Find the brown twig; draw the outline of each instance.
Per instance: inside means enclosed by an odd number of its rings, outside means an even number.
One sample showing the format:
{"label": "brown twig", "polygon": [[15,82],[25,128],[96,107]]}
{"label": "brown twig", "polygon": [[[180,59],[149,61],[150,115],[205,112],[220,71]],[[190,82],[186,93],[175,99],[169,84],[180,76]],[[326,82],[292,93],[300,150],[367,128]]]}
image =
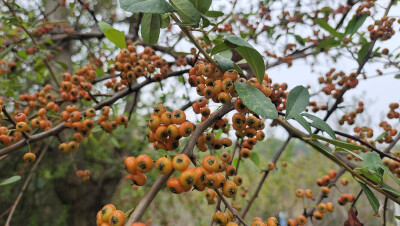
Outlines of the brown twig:
{"label": "brown twig", "polygon": [[246,226],[248,226],[248,225],[244,220],[232,207],[226,200],[223,196],[219,191],[218,189],[214,189],[214,190],[225,205],[231,212],[235,218],[237,218],[240,222],[241,223]]}
{"label": "brown twig", "polygon": [[32,177],[35,170],[42,159],[44,155],[48,149],[54,138],[55,137],[52,137],[43,150],[36,161],[31,170],[23,185],[21,190],[17,197],[17,198],[11,208],[10,213],[6,221],[5,226],[9,226],[14,212],[18,204]]}

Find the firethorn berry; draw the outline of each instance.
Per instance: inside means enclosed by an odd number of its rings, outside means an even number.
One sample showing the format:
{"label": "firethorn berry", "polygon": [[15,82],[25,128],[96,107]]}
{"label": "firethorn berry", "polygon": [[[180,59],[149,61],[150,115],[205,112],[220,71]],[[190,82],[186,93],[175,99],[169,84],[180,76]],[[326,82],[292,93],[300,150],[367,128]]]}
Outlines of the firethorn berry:
{"label": "firethorn berry", "polygon": [[173,168],[172,166],[172,162],[169,158],[165,157],[160,157],[162,158],[157,159],[155,166],[156,170],[161,174],[167,174],[171,172]]}
{"label": "firethorn berry", "polygon": [[190,122],[186,122],[182,123],[179,127],[179,135],[183,137],[187,137],[191,135],[191,134],[194,130],[194,125]]}
{"label": "firethorn berry", "polygon": [[251,225],[252,226],[265,226],[267,225],[260,220],[259,221],[257,220],[258,221],[253,221]]}
{"label": "firethorn berry", "polygon": [[155,131],[154,135],[160,140],[166,140],[168,137],[169,136],[168,127],[167,127],[163,125],[160,126],[159,125]]}
{"label": "firethorn berry", "polygon": [[166,107],[161,104],[159,104],[155,106],[153,111],[155,116],[161,117],[162,114],[166,112]]}
{"label": "firethorn berry", "polygon": [[270,171],[274,169],[275,168],[275,164],[273,162],[269,162],[267,166],[267,169]]}
{"label": "firethorn berry", "polygon": [[170,191],[175,194],[179,194],[183,192],[184,190],[184,188],[177,177],[171,177],[167,182],[167,186]]}
{"label": "firethorn berry", "polygon": [[114,205],[110,204],[108,204],[104,206],[101,210],[101,220],[104,222],[108,222],[112,214],[116,209]]}
{"label": "firethorn berry", "polygon": [[312,199],[314,196],[313,192],[309,189],[306,189],[304,193],[306,197]]}
{"label": "firethorn berry", "polygon": [[190,168],[180,173],[179,180],[183,187],[192,187],[194,185],[198,178],[196,172],[193,170],[196,168]]}
{"label": "firethorn berry", "polygon": [[329,178],[332,179],[336,177],[336,171],[335,170],[331,170],[330,172],[329,170]]}
{"label": "firethorn berry", "polygon": [[30,152],[25,154],[24,154],[23,158],[26,163],[30,163],[35,161],[36,159],[36,155],[34,153]]}
{"label": "firethorn berry", "polygon": [[143,154],[136,157],[136,164],[135,168],[138,172],[145,173],[150,171],[153,165],[153,161],[150,156]]}
{"label": "firethorn berry", "polygon": [[84,127],[89,130],[93,129],[95,125],[94,121],[91,119],[85,119],[83,122]]}
{"label": "firethorn berry", "polygon": [[151,116],[148,121],[148,125],[150,129],[150,130],[154,131],[159,127],[161,123],[161,119],[157,116]]}
{"label": "firethorn berry", "polygon": [[299,225],[305,225],[306,223],[306,218],[302,215],[300,215],[296,217],[296,223]]}
{"label": "firethorn berry", "polygon": [[234,222],[230,222],[225,225],[227,226],[237,226],[239,225]]}
{"label": "firethorn berry", "polygon": [[211,144],[213,143],[215,138],[214,139],[214,134],[210,132],[208,132],[203,135],[204,136],[204,140],[206,144]]}
{"label": "firethorn berry", "polygon": [[226,163],[221,161],[222,162],[219,162],[218,168],[217,172],[222,172],[226,170],[227,168]]}
{"label": "firethorn berry", "polygon": [[68,151],[73,151],[71,152],[78,150],[79,146],[79,144],[77,142],[73,141],[72,141],[67,144],[68,146]]}
{"label": "firethorn berry", "polygon": [[221,155],[221,160],[226,163],[229,163],[231,159],[231,157],[230,153],[226,152],[223,152]]}
{"label": "firethorn berry", "polygon": [[133,183],[134,184],[139,186],[143,186],[147,181],[147,178],[144,173],[139,172],[135,171],[132,175],[131,173],[131,179]]}
{"label": "firethorn berry", "polygon": [[136,159],[134,157],[130,156],[130,157],[125,158],[124,163],[125,170],[129,173],[132,174],[136,172],[136,164],[137,166]]}
{"label": "firethorn berry", "polygon": [[111,226],[120,226],[124,225],[125,221],[125,214],[120,210],[117,210],[113,211],[110,217],[109,222]]}
{"label": "firethorn berry", "polygon": [[267,220],[267,226],[277,226],[278,224],[278,220],[274,217],[269,217]]}
{"label": "firethorn berry", "polygon": [[79,143],[80,142],[82,141],[83,137],[82,133],[78,132],[77,132],[73,134],[73,139],[74,141]]}
{"label": "firethorn berry", "polygon": [[297,189],[295,193],[296,195],[296,197],[301,198],[304,196],[304,192],[303,189]]}
{"label": "firethorn berry", "polygon": [[100,111],[102,115],[108,115],[110,111],[110,107],[108,106],[103,106],[101,110]]}
{"label": "firethorn berry", "polygon": [[321,193],[325,196],[327,196],[330,192],[330,191],[329,187],[324,186],[322,187],[321,188]]}
{"label": "firethorn berry", "polygon": [[233,180],[234,183],[238,186],[240,186],[243,182],[243,180],[241,176],[236,175]]}
{"label": "firethorn berry", "polygon": [[327,212],[327,209],[326,204],[322,203],[320,203],[317,208],[319,212],[323,213]]}
{"label": "firethorn berry", "polygon": [[68,144],[64,143],[59,144],[59,147],[58,147],[60,151],[64,152],[68,152],[69,151],[69,147]]}
{"label": "firethorn berry", "polygon": [[236,174],[236,168],[232,166],[229,166],[226,168],[226,172],[227,176],[232,176]]}
{"label": "firethorn berry", "polygon": [[218,188],[218,187],[220,184],[220,180],[219,180],[220,178],[214,173],[207,173],[207,175],[205,183],[208,188]]}
{"label": "firethorn berry", "polygon": [[215,172],[217,171],[219,167],[219,163],[218,159],[214,156],[213,155],[209,155],[205,157],[204,157],[202,161],[202,165],[205,170],[209,172]]}
{"label": "firethorn berry", "polygon": [[134,224],[133,222],[131,226],[147,226],[143,223],[139,222],[135,222]]}
{"label": "firethorn berry", "polygon": [[320,211],[316,211],[313,213],[313,217],[317,220],[322,220],[324,216],[323,213],[320,212]]}
{"label": "firethorn berry", "polygon": [[235,196],[237,192],[237,185],[233,182],[229,181],[227,182],[223,185],[223,188],[222,193],[225,197],[230,198],[231,198]]}
{"label": "firethorn berry", "polygon": [[175,156],[172,161],[172,165],[174,169],[179,171],[183,171],[187,169],[190,163],[190,161],[189,157],[185,154],[179,154]]}
{"label": "firethorn berry", "polygon": [[96,116],[96,110],[93,108],[88,108],[85,112],[85,114],[86,116],[91,118]]}
{"label": "firethorn berry", "polygon": [[205,198],[208,200],[212,200],[214,199],[216,195],[215,191],[211,189],[207,189],[205,193]]}
{"label": "firethorn berry", "polygon": [[292,219],[288,219],[287,224],[287,226],[296,226],[296,222]]}
{"label": "firethorn berry", "polygon": [[164,112],[163,114],[162,112],[161,118],[161,122],[166,126],[170,125],[171,123],[172,125],[172,113],[170,112]]}
{"label": "firethorn berry", "polygon": [[214,223],[221,225],[225,225],[227,223],[227,219],[226,215],[221,212],[219,212],[219,211],[215,213],[212,218]]}
{"label": "firethorn berry", "polygon": [[332,202],[328,202],[327,204],[326,202],[326,207],[327,211],[332,212],[333,212],[334,208],[333,203]]}
{"label": "firethorn berry", "polygon": [[16,130],[20,132],[24,132],[28,131],[29,127],[27,123],[25,122],[18,122],[16,125]]}
{"label": "firethorn berry", "polygon": [[81,113],[78,111],[74,111],[70,114],[70,118],[72,122],[76,122],[80,120],[81,116]]}
{"label": "firethorn berry", "polygon": [[341,180],[341,184],[345,186],[347,186],[349,182],[348,181],[346,178],[342,178]]}
{"label": "firethorn berry", "polygon": [[228,138],[222,138],[221,141],[223,146],[226,147],[230,147],[232,144],[232,140]]}
{"label": "firethorn berry", "polygon": [[242,148],[240,151],[240,156],[243,158],[249,158],[251,154],[251,151],[247,148]]}
{"label": "firethorn berry", "polygon": [[171,117],[171,121],[172,123],[180,125],[181,124],[186,121],[186,117],[185,113],[181,110],[176,110],[172,113]]}

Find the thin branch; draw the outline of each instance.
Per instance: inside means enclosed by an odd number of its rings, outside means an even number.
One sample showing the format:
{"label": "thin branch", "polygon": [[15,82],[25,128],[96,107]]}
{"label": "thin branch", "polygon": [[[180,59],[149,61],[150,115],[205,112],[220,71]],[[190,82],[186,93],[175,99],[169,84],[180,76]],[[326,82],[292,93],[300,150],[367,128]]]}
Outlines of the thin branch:
{"label": "thin branch", "polygon": [[231,212],[235,218],[237,218],[240,222],[241,223],[246,226],[249,226],[244,220],[232,207],[226,200],[223,196],[219,191],[218,189],[214,189],[214,190],[225,205]]}
{"label": "thin branch", "polygon": [[[247,204],[242,214],[242,218],[246,218],[245,217],[251,206],[257,197],[262,187],[262,186],[266,179],[270,171],[268,170],[266,170],[258,185],[253,195]],[[277,162],[279,158],[289,143],[292,137],[293,136],[289,135],[285,142],[282,145],[278,152],[275,154],[272,162],[276,165]]]}
{"label": "thin branch", "polygon": [[52,137],[43,150],[36,161],[31,170],[23,185],[21,190],[14,203],[11,208],[10,213],[6,221],[5,226],[9,226],[14,212],[24,192],[28,186],[29,183],[38,165],[42,159],[44,155],[48,149],[54,138],[55,137]]}

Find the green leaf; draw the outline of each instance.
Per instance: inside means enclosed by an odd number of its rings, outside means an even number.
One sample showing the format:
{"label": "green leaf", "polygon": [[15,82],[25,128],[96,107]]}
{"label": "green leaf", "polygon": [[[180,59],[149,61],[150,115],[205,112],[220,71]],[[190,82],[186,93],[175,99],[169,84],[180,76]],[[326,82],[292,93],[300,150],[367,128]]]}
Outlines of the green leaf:
{"label": "green leaf", "polygon": [[288,119],[293,118],[295,114],[299,114],[305,110],[309,103],[309,99],[310,95],[309,94],[308,89],[303,86],[296,86],[296,87],[292,89],[289,93],[286,104],[286,119]]}
{"label": "green leaf", "polygon": [[178,12],[179,17],[181,18],[182,22],[187,23],[192,23],[195,25],[197,25],[200,21],[202,15],[196,7],[188,0],[172,0],[170,1],[173,6]]}
{"label": "green leaf", "polygon": [[0,59],[2,59],[11,51],[14,46],[15,45],[10,45],[10,46],[5,49],[5,50],[0,53]]}
{"label": "green leaf", "polygon": [[214,46],[211,51],[211,55],[215,55],[216,54],[224,51],[229,50],[232,48],[230,47],[226,44],[223,42],[221,43],[220,43]]}
{"label": "green leaf", "polygon": [[400,74],[397,74],[393,77],[396,79],[400,79]]}
{"label": "green leaf", "polygon": [[236,156],[232,161],[232,166],[234,166],[236,168],[238,164],[238,159]]}
{"label": "green leaf", "polygon": [[368,14],[363,14],[361,17],[355,16],[350,20],[345,30],[344,36],[350,35],[351,36],[358,31],[358,30],[362,25],[365,21],[368,16]]}
{"label": "green leaf", "polygon": [[115,137],[111,137],[111,139],[110,140],[113,145],[117,147],[120,147],[120,144],[119,144],[117,139]]}
{"label": "green leaf", "polygon": [[293,113],[292,116],[292,118],[298,122],[302,127],[306,129],[309,134],[311,134],[311,129],[310,125],[303,117],[303,116],[298,113]]}
{"label": "green leaf", "polygon": [[351,154],[357,157],[362,160],[363,160],[363,157],[362,157],[356,153],[350,150],[345,149],[340,147],[336,147],[334,151],[335,152],[346,152]]}
{"label": "green leaf", "polygon": [[391,188],[386,187],[382,187],[382,189],[393,193],[399,196],[400,196],[400,192]]}
{"label": "green leaf", "polygon": [[170,22],[170,16],[167,14],[160,14],[160,28],[165,28],[169,26]]}
{"label": "green leaf", "polygon": [[364,154],[364,163],[367,168],[378,173],[379,175],[383,176],[384,170],[380,167],[383,166],[382,161],[379,155],[375,152],[369,152]]}
{"label": "green leaf", "polygon": [[260,166],[260,158],[258,154],[259,153],[253,152],[252,152],[250,156],[250,159],[253,161],[255,165]]}
{"label": "green leaf", "polygon": [[274,104],[259,90],[255,87],[249,84],[240,82],[235,82],[235,88],[239,96],[242,101],[250,110],[263,117],[266,118],[274,119],[278,117],[278,113]]}
{"label": "green leaf", "polygon": [[387,134],[386,130],[385,132],[381,133],[375,140],[376,141],[378,141],[385,137]]}
{"label": "green leaf", "polygon": [[314,122],[311,123],[311,127],[312,126],[326,132],[334,139],[336,139],[335,133],[334,132],[332,128],[324,121],[318,117],[310,114],[308,113],[302,113],[302,115],[308,118]]}
{"label": "green leaf", "polygon": [[367,54],[370,47],[372,43],[370,42],[366,42],[368,43],[363,44],[361,48],[358,52],[358,61],[361,62],[363,61]]}
{"label": "green leaf", "polygon": [[378,200],[368,186],[362,182],[359,182],[359,183],[367,197],[368,200],[376,215],[378,213],[379,207],[380,205]]}
{"label": "green leaf", "polygon": [[227,71],[231,69],[234,69],[234,62],[231,60],[222,56],[219,54],[218,54],[214,56],[214,60],[215,59],[222,70],[223,72]]}
{"label": "green leaf", "polygon": [[331,37],[331,38],[321,41],[318,45],[319,50],[320,49],[323,48],[329,48],[334,47],[340,45],[341,42],[336,40],[335,38]]}
{"label": "green leaf", "polygon": [[396,219],[400,220],[400,216],[395,216]]}
{"label": "green leaf", "polygon": [[119,0],[121,8],[132,13],[157,13],[161,14],[165,13],[176,12],[176,10],[169,3],[164,0]]}
{"label": "green leaf", "polygon": [[64,70],[68,70],[68,66],[64,63],[60,61],[56,61],[57,64]]}
{"label": "green leaf", "polygon": [[220,11],[215,11],[209,10],[211,11],[207,11],[205,14],[205,16],[210,17],[216,18],[224,15],[224,13]]}
{"label": "green leaf", "polygon": [[311,141],[312,144],[320,148],[321,150],[330,155],[333,155],[330,149],[324,145],[319,142],[315,141]]}
{"label": "green leaf", "polygon": [[244,73],[242,69],[236,64],[238,63],[234,63],[234,68],[239,74],[243,74]]}
{"label": "green leaf", "polygon": [[141,34],[144,42],[151,45],[156,44],[159,38],[160,30],[160,14],[155,14],[145,13],[143,16],[141,23]]}
{"label": "green leaf", "polygon": [[18,181],[21,179],[21,176],[17,175],[18,176],[13,176],[4,180],[0,182],[0,186],[6,185],[17,182]]}
{"label": "green leaf", "polygon": [[207,12],[211,5],[212,1],[213,0],[190,0],[191,3],[196,7],[199,12],[203,14]]}
{"label": "green leaf", "polygon": [[344,38],[343,37],[343,34],[337,31],[332,27],[324,20],[320,18],[317,18],[316,21],[317,24],[321,27],[327,31],[332,35],[340,39]]}
{"label": "green leaf", "polygon": [[303,46],[305,45],[305,41],[304,40],[301,36],[297,35],[295,35],[295,38],[297,42]]}
{"label": "green leaf", "polygon": [[122,49],[122,48],[126,48],[126,42],[124,33],[116,29],[115,29],[110,25],[104,22],[99,22],[98,25],[103,33],[104,33],[105,37],[113,43],[118,47]]}
{"label": "green leaf", "polygon": [[376,172],[369,169],[364,165],[361,166],[354,169],[355,172],[362,175],[375,183],[379,185],[381,185],[383,181],[383,179],[382,175],[381,175]]}
{"label": "green leaf", "polygon": [[368,149],[368,148],[357,145],[351,144],[343,141],[330,139],[319,135],[315,135],[315,134],[311,136],[312,139],[316,139],[325,141],[338,147],[341,147],[350,150],[361,150]]}
{"label": "green leaf", "polygon": [[26,60],[28,56],[28,53],[27,55],[26,51],[21,50],[17,52],[17,55],[23,59]]}
{"label": "green leaf", "polygon": [[262,83],[264,77],[265,69],[265,65],[263,57],[257,50],[246,41],[238,36],[230,35],[224,38],[226,42],[227,42],[234,45],[234,47],[239,53],[247,62],[253,71],[256,77],[260,84]]}

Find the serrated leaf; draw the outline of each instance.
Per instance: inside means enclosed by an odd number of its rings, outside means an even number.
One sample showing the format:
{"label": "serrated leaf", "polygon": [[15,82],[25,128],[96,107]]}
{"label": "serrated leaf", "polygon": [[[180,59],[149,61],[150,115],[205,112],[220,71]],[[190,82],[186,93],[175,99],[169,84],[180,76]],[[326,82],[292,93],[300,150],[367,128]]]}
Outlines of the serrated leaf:
{"label": "serrated leaf", "polygon": [[187,0],[170,0],[170,1],[172,5],[178,12],[177,12],[182,21],[182,22],[191,24],[196,25],[199,23],[202,15],[197,8],[193,5],[191,1]]}
{"label": "serrated leaf", "polygon": [[375,152],[369,152],[364,154],[364,163],[367,168],[378,173],[379,175],[383,176],[384,170],[380,167],[383,166],[382,161],[379,155]]}
{"label": "serrated leaf", "polygon": [[224,42],[220,42],[222,43],[217,44],[213,47],[211,51],[211,55],[215,55],[216,54],[224,51],[229,50],[232,48],[230,47],[226,44]]}
{"label": "serrated leaf", "polygon": [[263,57],[255,48],[246,41],[243,39],[237,36],[233,35],[229,35],[224,38],[226,42],[227,42],[233,45],[234,47],[239,53],[247,62],[254,73],[256,77],[260,84],[262,83],[264,77],[265,69],[265,65]]}
{"label": "serrated leaf", "polygon": [[368,14],[363,14],[361,17],[355,16],[350,20],[345,30],[344,36],[350,35],[351,36],[358,31],[358,30],[362,25],[365,21],[368,16]]}
{"label": "serrated leaf", "polygon": [[214,60],[215,59],[222,70],[223,72],[227,71],[231,69],[234,69],[234,65],[233,61],[220,55],[221,54],[218,54],[214,56]]}
{"label": "serrated leaf", "polygon": [[311,129],[310,125],[303,117],[303,116],[298,113],[293,113],[292,116],[292,118],[298,122],[303,128],[305,128],[308,133],[311,134]]}
{"label": "serrated leaf", "polygon": [[312,126],[326,132],[334,139],[336,139],[335,133],[334,132],[332,128],[324,121],[318,117],[310,114],[308,113],[302,113],[302,115],[307,117],[308,118],[314,122],[311,123],[311,127]]}
{"label": "serrated leaf", "polygon": [[296,87],[292,89],[289,93],[286,104],[286,119],[289,119],[295,117],[292,115],[296,114],[299,114],[305,110],[309,103],[309,99],[310,95],[309,94],[308,89],[303,86],[296,86]]}
{"label": "serrated leaf", "polygon": [[235,82],[235,88],[239,96],[242,101],[250,110],[259,115],[265,118],[267,118],[274,119],[278,117],[278,113],[274,104],[259,90],[255,87],[249,84],[240,82]]}
{"label": "serrated leaf", "polygon": [[116,29],[115,29],[110,25],[104,22],[99,22],[98,25],[103,33],[104,33],[105,37],[113,43],[118,47],[122,49],[122,48],[126,48],[126,44],[125,35],[124,33]]}
{"label": "serrated leaf", "polygon": [[120,4],[120,7],[125,10],[132,13],[157,13],[161,14],[165,13],[176,12],[176,10],[167,1],[163,0],[119,0]]}
{"label": "serrated leaf", "polygon": [[376,215],[378,213],[380,204],[379,203],[378,199],[375,196],[368,186],[362,182],[358,182],[362,188],[367,197],[368,200]]}
{"label": "serrated leaf", "polygon": [[213,0],[190,0],[190,1],[196,8],[199,12],[203,14],[207,12],[211,5],[212,1]]}
{"label": "serrated leaf", "polygon": [[297,35],[295,35],[295,38],[298,43],[303,46],[305,45],[305,41],[304,40],[301,36]]}
{"label": "serrated leaf", "polygon": [[336,146],[344,148],[350,150],[361,150],[368,149],[368,148],[357,145],[351,144],[343,141],[330,139],[319,135],[314,134],[314,135],[311,136],[312,139],[316,139],[325,141]]}
{"label": "serrated leaf", "polygon": [[0,186],[6,185],[17,182],[18,181],[21,179],[21,176],[17,175],[15,176],[13,176],[4,180],[0,182]]}
{"label": "serrated leaf", "polygon": [[170,22],[170,16],[167,14],[160,14],[160,28],[165,28],[169,26]]}
{"label": "serrated leaf", "polygon": [[387,134],[386,130],[385,132],[381,133],[375,140],[376,141],[378,141],[385,137]]}
{"label": "serrated leaf", "polygon": [[363,44],[361,49],[358,52],[358,61],[361,62],[363,61],[367,54],[370,47],[372,43],[370,42],[366,42],[368,43]]}
{"label": "serrated leaf", "polygon": [[157,43],[158,39],[159,39],[160,29],[160,14],[155,14],[145,13],[143,16],[141,23],[141,34],[144,42],[152,45]]}
{"label": "serrated leaf", "polygon": [[318,18],[317,17],[316,22],[319,26],[327,31],[333,36],[337,37],[337,38],[341,39],[343,38],[343,34],[337,31],[332,27],[324,20],[320,18]]}
{"label": "serrated leaf", "polygon": [[250,156],[250,158],[255,165],[260,166],[260,158],[258,154],[259,153],[253,152],[252,152]]}
{"label": "serrated leaf", "polygon": [[335,150],[335,152],[346,152],[353,155],[362,160],[363,160],[363,157],[362,157],[356,153],[350,150],[345,149],[340,147],[336,147]]}
{"label": "serrated leaf", "polygon": [[224,13],[220,11],[215,11],[209,10],[211,11],[207,11],[205,14],[205,16],[210,17],[216,18],[224,15]]}
{"label": "serrated leaf", "polygon": [[17,52],[17,55],[23,59],[26,60],[28,56],[28,53],[27,55],[26,51],[21,50]]}

